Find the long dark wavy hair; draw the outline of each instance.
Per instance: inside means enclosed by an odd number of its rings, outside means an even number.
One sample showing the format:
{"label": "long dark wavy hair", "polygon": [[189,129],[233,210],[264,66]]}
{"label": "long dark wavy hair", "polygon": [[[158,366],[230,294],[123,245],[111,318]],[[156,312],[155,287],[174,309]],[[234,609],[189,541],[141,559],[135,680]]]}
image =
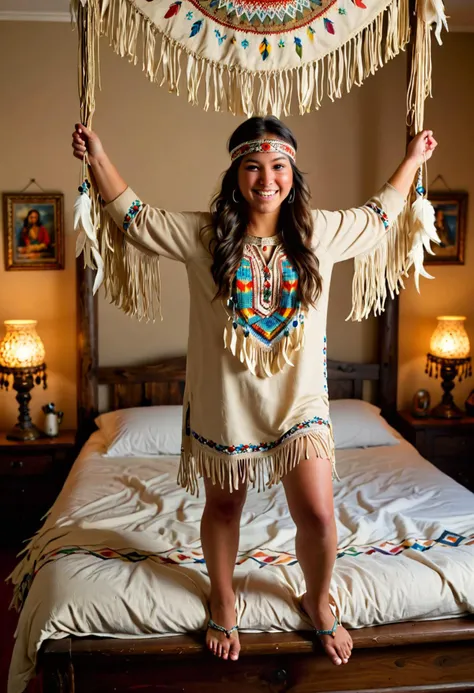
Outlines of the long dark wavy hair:
{"label": "long dark wavy hair", "polygon": [[[218,288],[216,296],[228,298],[233,280],[243,255],[244,239],[249,220],[247,205],[240,194],[238,184],[238,170],[243,158],[239,158],[233,162],[223,176],[221,188],[211,201],[212,227],[214,232],[210,247],[213,258],[211,273]],[[277,231],[281,234],[287,256],[297,271],[299,279],[299,299],[303,308],[315,305],[321,293],[322,283],[318,260],[311,248],[311,243],[313,232],[313,222],[310,205],[310,192],[302,173],[290,159],[293,173],[294,202],[290,203],[285,200],[281,205]],[[228,144],[229,152],[242,143],[269,135],[289,143],[297,150],[297,145],[294,135],[280,120],[272,116],[250,118],[239,126],[230,137]],[[236,203],[233,195],[237,191]]]}

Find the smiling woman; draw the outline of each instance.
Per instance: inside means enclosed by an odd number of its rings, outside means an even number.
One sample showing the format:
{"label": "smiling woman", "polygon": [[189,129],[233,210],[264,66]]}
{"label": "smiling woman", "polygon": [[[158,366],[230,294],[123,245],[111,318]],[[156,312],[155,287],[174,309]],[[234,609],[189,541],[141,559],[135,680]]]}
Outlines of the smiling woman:
{"label": "smiling woman", "polygon": [[[249,483],[259,489],[283,482],[290,512],[297,527],[296,551],[308,588],[301,601],[331,661],[338,666],[349,661],[353,642],[332,611],[329,599],[329,587],[337,546],[332,490],[335,467],[334,443],[329,414],[326,352],[326,318],[330,279],[334,263],[362,254],[369,258],[386,239],[387,232],[403,208],[408,190],[422,158],[429,158],[437,144],[429,130],[419,134],[410,145],[406,156],[388,183],[362,207],[338,212],[311,210],[309,189],[296,164],[297,142],[289,129],[273,116],[246,120],[231,136],[228,147],[231,162],[208,213],[172,213],[148,206],[129,188],[108,159],[96,134],[78,124],[73,135],[74,154],[82,159],[86,152],[105,205],[104,267],[106,283],[113,300],[128,312],[145,307],[157,284],[159,254],[186,263],[191,301],[181,456],[177,482],[192,493],[198,493],[198,478],[203,477],[207,500],[202,518],[202,546],[211,584],[209,624],[206,639],[209,649],[220,658],[237,660],[240,651],[232,580],[238,546],[240,518]],[[128,291],[132,277],[141,277],[135,291]]]}
{"label": "smiling woman", "polygon": [[232,164],[223,177],[221,188],[211,204],[215,234],[213,250],[214,261],[211,270],[218,289],[218,296],[225,296],[241,261],[246,235],[268,238],[275,235],[284,240],[285,250],[298,273],[299,280],[298,285],[299,298],[303,307],[314,305],[321,291],[321,284],[317,260],[314,254],[306,251],[313,235],[313,224],[310,205],[310,191],[295,162],[297,143],[291,131],[280,121],[273,117],[249,119],[239,126],[230,138],[228,146]]}

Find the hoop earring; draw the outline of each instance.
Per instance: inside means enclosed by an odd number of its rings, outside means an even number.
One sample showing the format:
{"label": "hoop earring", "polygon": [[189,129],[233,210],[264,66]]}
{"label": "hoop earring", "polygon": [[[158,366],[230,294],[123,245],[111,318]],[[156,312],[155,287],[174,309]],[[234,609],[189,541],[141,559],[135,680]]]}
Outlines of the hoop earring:
{"label": "hoop earring", "polygon": [[239,200],[237,199],[236,198],[236,190],[234,189],[232,193],[232,200],[233,200],[235,204],[239,204]]}
{"label": "hoop earring", "polygon": [[295,190],[296,189],[292,188],[287,198],[288,205],[289,204],[293,204],[295,200]]}

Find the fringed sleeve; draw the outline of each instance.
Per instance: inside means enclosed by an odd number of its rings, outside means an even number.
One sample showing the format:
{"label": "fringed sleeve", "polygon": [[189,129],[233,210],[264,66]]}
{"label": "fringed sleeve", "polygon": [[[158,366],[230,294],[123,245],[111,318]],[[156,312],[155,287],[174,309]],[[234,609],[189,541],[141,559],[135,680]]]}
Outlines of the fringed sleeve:
{"label": "fringed sleeve", "polygon": [[155,208],[143,203],[131,189],[127,188],[124,192],[111,202],[104,206],[101,212],[101,255],[104,262],[104,278],[105,290],[111,301],[127,313],[142,319],[153,320],[160,314],[160,284],[159,257],[162,256],[185,263],[189,262],[203,248],[200,238],[200,230],[210,221],[204,213],[194,212],[174,213]]}
{"label": "fringed sleeve", "polygon": [[360,321],[368,316],[372,310],[376,315],[383,311],[388,289],[392,295],[398,291],[398,287],[409,263],[409,244],[406,232],[407,225],[405,217],[408,207],[402,194],[388,183],[362,207],[336,212],[320,210],[313,211],[316,252],[318,246],[322,246],[334,262],[355,258],[355,268],[353,284],[352,309],[348,319]]}

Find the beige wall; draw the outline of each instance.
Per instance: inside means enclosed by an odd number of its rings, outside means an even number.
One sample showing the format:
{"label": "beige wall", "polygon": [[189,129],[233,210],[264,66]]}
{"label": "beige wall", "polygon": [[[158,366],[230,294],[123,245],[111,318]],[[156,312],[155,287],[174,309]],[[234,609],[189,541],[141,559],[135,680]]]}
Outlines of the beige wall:
{"label": "beige wall", "polygon": [[[411,280],[402,295],[400,309],[400,336],[399,403],[404,406],[408,406],[414,393],[419,388],[429,389],[434,404],[438,404],[442,393],[439,382],[424,374],[425,362],[432,332],[437,324],[436,316],[448,314],[465,315],[467,319],[466,326],[471,344],[471,352],[474,356],[474,209],[474,136],[472,131],[474,119],[474,93],[473,82],[474,60],[474,33],[447,36],[444,46],[434,51],[434,98],[428,104],[426,121],[435,132],[440,142],[435,161],[430,167],[429,179],[433,181],[440,173],[452,189],[467,190],[470,194],[465,262],[465,266],[426,267],[435,280],[422,280],[420,297]],[[461,383],[456,382],[454,394],[457,403],[461,406],[474,386],[474,379],[470,378]],[[438,181],[433,189],[446,189]]]}
{"label": "beige wall", "polygon": [[[71,233],[71,213],[79,178],[79,164],[70,155],[70,134],[78,112],[76,90],[76,36],[66,24],[0,22],[0,64],[4,66],[0,78],[4,106],[0,115],[1,152],[0,190],[21,190],[32,176],[45,188],[65,192],[66,270],[61,272],[6,273],[0,256],[0,319],[35,317],[47,351],[50,387],[47,393],[34,389],[31,410],[37,419],[41,404],[51,400],[66,411],[66,426],[75,424],[75,342],[74,239]],[[179,98],[147,82],[140,69],[115,56],[106,43],[102,43],[101,61],[103,90],[98,96],[94,126],[123,176],[143,199],[171,210],[206,208],[220,174],[227,166],[225,142],[240,120],[228,114],[206,113],[188,104],[183,94]],[[299,165],[308,175],[315,206],[335,208],[360,204],[389,176],[403,154],[404,134],[405,64],[401,56],[340,102],[326,102],[321,112],[286,119],[300,142]],[[186,276],[183,267],[163,259],[162,266],[164,323],[141,325],[100,299],[100,364],[107,365],[135,363],[184,352],[186,346],[188,301]],[[468,311],[466,287],[463,307],[453,293],[449,302],[447,287],[470,268],[437,269],[438,281],[433,289],[424,282],[422,298],[404,297],[402,304],[402,374],[407,373],[411,383],[401,386],[402,398],[410,397],[421,356],[426,349],[419,328],[440,311],[431,294],[436,289],[445,301],[443,312]],[[328,334],[330,357],[358,361],[376,359],[376,320],[358,324],[343,321],[350,310],[352,263],[336,266],[331,292]],[[463,94],[459,87],[433,103],[433,121],[442,134],[444,152],[433,172],[442,171],[452,186],[469,187],[468,155],[460,167],[455,149],[446,143],[452,132],[461,135],[457,121],[467,122],[473,114],[472,95],[468,114],[461,114]],[[463,55],[463,71],[455,79],[468,79],[468,59],[473,67],[474,37],[468,35],[447,37],[442,59],[437,60],[439,87],[448,90],[453,62]],[[15,423],[16,409],[13,394],[0,392],[0,429]],[[414,331],[416,335],[412,349],[407,351],[405,340]],[[472,249],[468,241],[468,256],[474,264]],[[458,151],[466,152],[465,140]]]}
{"label": "beige wall", "polygon": [[[70,164],[67,155],[67,140],[76,111],[75,99],[76,85],[74,80],[76,55],[73,37],[68,25],[0,21],[0,91],[2,98],[0,117],[0,192],[21,191],[33,177],[46,190],[65,192],[66,250],[64,271],[4,272],[3,219],[0,255],[0,333],[3,337],[3,319],[38,319],[38,333],[45,344],[49,386],[47,391],[34,387],[31,410],[38,423],[42,421],[41,404],[51,401],[64,410],[66,425],[72,426],[75,421],[75,376],[76,370],[75,333],[74,241],[71,235],[71,208],[78,181],[77,169]],[[10,427],[16,421],[16,403],[13,393],[0,391],[0,429]],[[38,192],[38,188],[32,187],[31,192]]]}

